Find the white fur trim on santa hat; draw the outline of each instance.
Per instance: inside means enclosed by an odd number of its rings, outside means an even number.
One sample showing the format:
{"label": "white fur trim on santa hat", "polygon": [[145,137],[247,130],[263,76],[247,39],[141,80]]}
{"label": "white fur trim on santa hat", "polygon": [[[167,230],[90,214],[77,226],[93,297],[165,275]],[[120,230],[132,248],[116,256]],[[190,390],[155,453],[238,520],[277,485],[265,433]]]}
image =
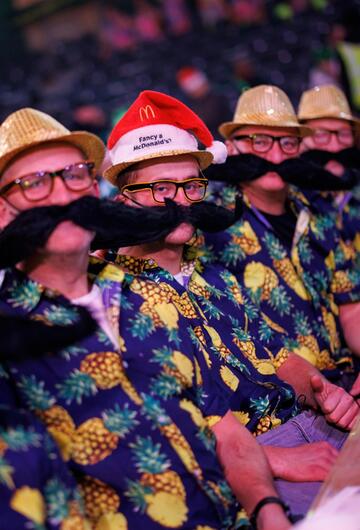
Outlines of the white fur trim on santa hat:
{"label": "white fur trim on santa hat", "polygon": [[169,152],[186,151],[192,152],[198,150],[198,143],[195,137],[190,133],[180,128],[171,125],[163,124],[154,124],[133,130],[123,135],[117,142],[110,151],[110,156],[112,164],[114,165],[139,159],[144,158],[149,155],[153,156],[157,153]]}
{"label": "white fur trim on santa hat", "polygon": [[213,141],[212,145],[205,150],[209,152],[214,156],[213,163],[214,164],[221,164],[225,162],[228,154],[226,146],[223,142],[217,141]]}
{"label": "white fur trim on santa hat", "polygon": [[207,78],[202,72],[196,71],[191,74],[183,78],[180,78],[180,84],[183,90],[191,93],[202,88],[205,83],[207,83]]}

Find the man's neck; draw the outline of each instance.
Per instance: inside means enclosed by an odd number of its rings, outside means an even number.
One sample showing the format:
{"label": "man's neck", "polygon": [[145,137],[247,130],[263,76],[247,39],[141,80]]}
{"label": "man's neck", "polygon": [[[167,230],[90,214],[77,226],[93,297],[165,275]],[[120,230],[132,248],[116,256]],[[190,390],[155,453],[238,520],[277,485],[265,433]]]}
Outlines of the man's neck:
{"label": "man's neck", "polygon": [[38,282],[46,287],[57,291],[69,299],[73,299],[78,298],[88,293],[90,289],[87,273],[89,259],[87,253],[80,254],[43,256],[39,255],[20,264],[19,268],[33,280]]}
{"label": "man's neck", "polygon": [[146,244],[119,249],[119,253],[123,255],[129,255],[136,258],[147,259],[152,259],[156,262],[158,266],[168,271],[173,275],[178,274],[181,270],[181,265],[184,246],[182,245],[167,245],[163,242],[157,243]]}
{"label": "man's neck", "polygon": [[273,192],[269,192],[261,190],[254,190],[250,187],[244,187],[243,189],[252,206],[261,211],[267,213],[274,215],[280,215],[285,213],[286,209],[286,204],[288,193],[287,189],[279,191]]}

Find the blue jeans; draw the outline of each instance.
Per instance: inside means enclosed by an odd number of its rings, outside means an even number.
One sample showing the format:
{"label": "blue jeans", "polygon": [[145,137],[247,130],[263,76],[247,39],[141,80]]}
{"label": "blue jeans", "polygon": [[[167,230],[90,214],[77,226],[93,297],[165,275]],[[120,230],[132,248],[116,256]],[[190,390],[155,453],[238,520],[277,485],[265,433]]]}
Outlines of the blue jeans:
{"label": "blue jeans", "polygon": [[[291,448],[308,443],[326,441],[339,450],[346,440],[348,433],[342,431],[328,424],[323,416],[318,415],[311,411],[307,411],[300,414],[279,427],[257,437],[257,441],[262,445]],[[304,516],[307,512],[316,496],[323,482],[291,482],[276,478],[275,482],[279,495],[290,507],[292,513],[296,516]]]}

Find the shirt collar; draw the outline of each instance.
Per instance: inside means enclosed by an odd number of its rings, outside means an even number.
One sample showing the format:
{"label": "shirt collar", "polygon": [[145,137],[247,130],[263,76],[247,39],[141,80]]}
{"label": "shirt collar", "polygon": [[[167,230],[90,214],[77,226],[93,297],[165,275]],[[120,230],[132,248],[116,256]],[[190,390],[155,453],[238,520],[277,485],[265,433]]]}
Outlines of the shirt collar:
{"label": "shirt collar", "polygon": [[[292,187],[289,187],[288,200],[289,205],[294,211],[297,217],[302,210],[309,210],[309,202],[303,194],[303,193],[297,190]],[[245,205],[266,225],[268,224],[262,213],[254,206],[251,203],[247,195],[243,191],[239,193]]]}
{"label": "shirt collar", "polygon": [[[127,272],[136,275],[144,273],[159,272],[161,268],[153,258],[140,258],[127,255],[117,254],[115,258],[115,263]],[[185,245],[181,265],[181,274],[186,278],[190,278],[195,270],[201,268],[200,261],[200,250],[192,246]]]}

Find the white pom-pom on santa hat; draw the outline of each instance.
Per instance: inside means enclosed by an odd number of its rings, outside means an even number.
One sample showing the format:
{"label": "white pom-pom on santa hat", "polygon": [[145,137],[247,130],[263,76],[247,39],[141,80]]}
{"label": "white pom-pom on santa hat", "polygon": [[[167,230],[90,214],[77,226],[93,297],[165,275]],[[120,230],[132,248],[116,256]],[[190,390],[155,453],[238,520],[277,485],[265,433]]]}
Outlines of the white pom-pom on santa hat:
{"label": "white pom-pom on santa hat", "polygon": [[219,141],[213,141],[210,147],[209,147],[205,150],[209,152],[213,155],[213,163],[216,164],[221,164],[225,162],[228,154],[226,146],[223,142]]}
{"label": "white pom-pom on santa hat", "polygon": [[[105,177],[112,182],[116,181],[117,175],[131,165],[149,159],[186,154],[192,155],[198,160],[200,168],[204,169],[212,163],[224,163],[227,155],[225,144],[215,140],[205,124],[191,109],[175,98],[162,93],[147,90],[142,92],[115,126],[110,135],[108,142],[108,147],[112,164],[104,173]],[[199,149],[199,142],[206,148]]]}

